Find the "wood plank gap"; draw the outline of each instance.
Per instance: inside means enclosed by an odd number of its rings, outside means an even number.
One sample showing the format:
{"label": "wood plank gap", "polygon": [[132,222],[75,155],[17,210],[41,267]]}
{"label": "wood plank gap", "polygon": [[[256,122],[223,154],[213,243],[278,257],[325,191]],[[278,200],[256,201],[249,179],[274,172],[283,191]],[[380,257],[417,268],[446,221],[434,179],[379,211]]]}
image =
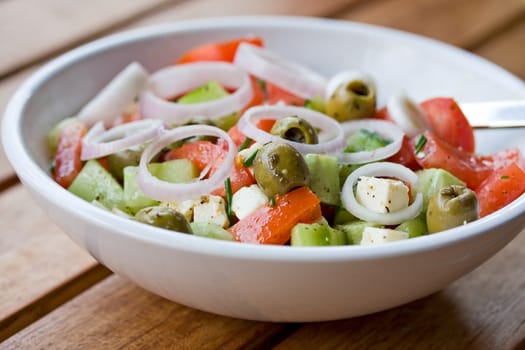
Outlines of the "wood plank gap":
{"label": "wood plank gap", "polygon": [[102,265],[98,264],[73,277],[63,284],[42,297],[32,302],[8,317],[0,321],[0,343],[21,330],[49,313],[73,298],[112,274],[111,271]]}
{"label": "wood plank gap", "polygon": [[0,179],[0,192],[2,192],[7,189],[16,185],[20,183],[18,177],[14,174],[10,174],[4,178]]}
{"label": "wood plank gap", "polygon": [[338,19],[342,13],[349,13],[356,10],[376,5],[379,3],[389,1],[387,0],[359,0],[354,2],[348,3],[342,6],[336,10],[330,12],[322,15],[322,17],[329,18]]}
{"label": "wood plank gap", "polygon": [[113,34],[120,29],[124,29],[144,17],[155,14],[172,7],[177,4],[189,1],[190,0],[174,0],[172,1],[156,5],[142,12],[116,22],[101,29],[102,30],[95,31],[78,39],[67,43],[50,52],[36,56],[34,60],[22,63],[15,68],[3,73],[0,73],[0,80],[8,78],[17,74],[35,65],[39,65],[56,57],[62,53],[66,52],[86,43],[110,34]]}
{"label": "wood plank gap", "polygon": [[497,38],[502,36],[516,27],[523,21],[525,21],[525,7],[523,7],[523,10],[518,12],[512,17],[507,20],[508,21],[502,22],[499,26],[495,28],[484,36],[479,38],[479,39],[466,45],[464,45],[464,49],[471,51],[474,51],[478,49],[489,42],[497,39]]}
{"label": "wood plank gap", "polygon": [[291,323],[285,325],[281,328],[277,328],[265,334],[264,337],[261,337],[244,347],[245,350],[261,350],[272,349],[294,333],[305,324],[299,323]]}

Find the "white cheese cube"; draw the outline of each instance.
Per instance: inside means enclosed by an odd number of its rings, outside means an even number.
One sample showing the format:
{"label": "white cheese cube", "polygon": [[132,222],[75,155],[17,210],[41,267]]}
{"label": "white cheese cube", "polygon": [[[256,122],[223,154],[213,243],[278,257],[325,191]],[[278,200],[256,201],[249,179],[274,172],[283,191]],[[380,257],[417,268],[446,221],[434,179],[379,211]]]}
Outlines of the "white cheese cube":
{"label": "white cheese cube", "polygon": [[409,189],[402,181],[396,180],[379,178],[373,177],[361,176],[358,180],[355,196],[358,202],[365,207],[377,213],[387,213],[394,212],[406,208],[409,204]]}
{"label": "white cheese cube", "polygon": [[366,227],[363,231],[362,238],[359,245],[364,245],[381,244],[401,240],[408,239],[408,233],[406,232],[395,230],[382,228],[370,227]]}
{"label": "white cheese cube", "polygon": [[269,199],[256,184],[249,186],[240,188],[232,197],[232,209],[237,217],[241,220],[248,216],[267,203],[268,203]]}
{"label": "white cheese cube", "polygon": [[218,196],[211,195],[209,196],[202,196],[200,200],[193,208],[193,221],[196,222],[214,223],[224,228],[228,227],[230,223],[226,211],[225,202],[222,197]]}
{"label": "white cheese cube", "polygon": [[248,148],[246,148],[238,152],[238,154],[243,162],[247,159],[253,155],[253,153],[257,151],[262,148],[263,145],[259,143],[255,142]]}

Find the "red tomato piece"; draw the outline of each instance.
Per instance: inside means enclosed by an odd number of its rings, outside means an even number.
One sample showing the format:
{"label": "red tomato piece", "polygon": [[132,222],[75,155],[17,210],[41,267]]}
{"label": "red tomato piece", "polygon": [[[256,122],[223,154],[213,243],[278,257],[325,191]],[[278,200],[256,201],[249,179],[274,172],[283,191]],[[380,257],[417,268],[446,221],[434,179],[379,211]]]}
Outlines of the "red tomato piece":
{"label": "red tomato piece", "polygon": [[263,42],[262,38],[256,37],[252,38],[243,38],[231,40],[223,42],[219,42],[204,44],[193,48],[186,52],[177,62],[177,64],[204,61],[218,61],[233,62],[236,51],[239,45],[244,42],[263,47]]}
{"label": "red tomato piece", "polygon": [[525,172],[517,163],[513,162],[506,166],[496,170],[477,188],[476,193],[480,206],[480,217],[482,217],[492,213],[502,208],[517,198],[525,192]]}
{"label": "red tomato piece", "polygon": [[[210,169],[206,177],[212,176],[222,163],[228,151],[222,144],[214,144],[208,141],[197,141],[199,142],[187,143],[180,147],[172,150],[164,156],[164,160],[168,160],[185,158],[191,160],[199,171],[203,171],[210,163]],[[249,170],[243,166],[242,162],[236,161],[234,167],[229,175],[233,194],[242,187],[252,185],[255,181]],[[219,189],[215,190],[212,194],[225,196],[225,190],[222,185]]]}
{"label": "red tomato piece", "polygon": [[80,158],[82,145],[82,140],[86,132],[86,127],[84,123],[78,122],[66,124],[60,134],[55,157],[54,180],[64,188],[68,188],[81,170],[83,165]]}
{"label": "red tomato piece", "polygon": [[509,148],[495,153],[491,155],[487,156],[483,156],[480,158],[491,164],[493,168],[497,169],[505,167],[512,163],[516,163],[519,167],[525,170],[525,159],[521,152],[518,148]]}
{"label": "red tomato piece", "polygon": [[[475,189],[493,172],[493,168],[485,161],[479,157],[464,152],[452,146],[438,137],[430,131],[427,131],[423,134],[426,139],[426,143],[416,155],[415,159],[421,167],[425,169],[432,168],[441,168],[448,171],[466,183],[469,188]],[[410,140],[414,148],[419,136]]]}
{"label": "red tomato piece", "polygon": [[307,187],[301,187],[281,196],[277,196],[274,206],[266,205],[262,207],[247,217],[233,225],[229,230],[237,241],[264,244],[277,244],[281,245],[286,243],[290,240],[291,230],[297,223],[309,223],[313,222],[321,217],[320,199]]}
{"label": "red tomato piece", "polygon": [[450,98],[434,98],[423,102],[421,105],[432,128],[432,131],[441,139],[449,144],[462,150],[468,153],[473,153],[475,150],[475,145],[474,132],[467,119],[456,102]]}
{"label": "red tomato piece", "polygon": [[418,163],[415,157],[414,152],[414,148],[409,137],[405,135],[403,141],[401,148],[396,154],[387,159],[387,161],[398,163],[403,165],[415,171],[421,169],[421,167]]}
{"label": "red tomato piece", "polygon": [[287,105],[304,106],[305,102],[305,99],[294,94],[269,82],[266,82],[267,102],[271,104],[275,104],[282,101]]}

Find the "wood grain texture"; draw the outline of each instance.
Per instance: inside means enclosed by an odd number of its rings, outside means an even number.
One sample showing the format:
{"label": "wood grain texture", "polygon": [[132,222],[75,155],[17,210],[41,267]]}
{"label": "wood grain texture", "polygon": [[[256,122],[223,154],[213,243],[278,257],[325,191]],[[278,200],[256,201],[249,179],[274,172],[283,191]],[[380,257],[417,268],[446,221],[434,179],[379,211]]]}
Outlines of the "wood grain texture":
{"label": "wood grain texture", "polygon": [[507,27],[509,23],[521,18],[525,15],[525,2],[521,0],[431,0],[391,0],[370,2],[337,17],[343,19],[385,26],[424,35],[466,48],[474,48],[494,33]]}
{"label": "wood grain texture", "polygon": [[491,40],[478,47],[474,52],[500,65],[525,80],[525,17],[523,20],[509,28],[507,31],[496,36]]}
{"label": "wood grain texture", "polygon": [[[33,321],[41,316],[51,309],[49,303],[55,303],[59,299],[63,301],[70,299],[75,293],[62,292],[61,296],[52,300],[45,297],[50,293],[71,280],[94,267],[97,263],[88,254],[75,244],[53,224],[49,220],[30,198],[28,192],[19,185],[2,192],[0,199],[0,340],[8,332],[8,328],[13,330],[13,322],[20,327],[27,325],[20,319]],[[26,308],[36,300],[40,300],[42,304],[31,309]],[[9,322],[3,323],[8,318]]]}
{"label": "wood grain texture", "polygon": [[522,349],[525,341],[525,280],[523,271],[525,266],[525,232],[522,232],[518,237],[489,261],[470,274],[457,281],[440,293],[398,308],[375,314],[342,321],[309,324],[304,326],[277,346],[275,350],[313,348],[318,350],[329,349],[500,349]]}
{"label": "wood grain texture", "polygon": [[132,1],[122,0],[92,0],[88,2],[83,2],[64,0],[18,0],[1,2],[0,21],[0,44],[2,48],[2,55],[0,55],[0,77],[29,65],[36,60],[58,53],[62,50],[79,44],[84,40],[89,39],[109,29],[122,24],[146,12],[160,7],[168,3],[177,3],[173,0],[136,0]]}
{"label": "wood grain texture", "polygon": [[37,348],[48,349],[159,349],[245,349],[256,344],[262,348],[267,348],[271,342],[289,327],[293,329],[293,325],[247,321],[215,315],[188,308],[161,298],[143,290],[118,276],[112,276],[12,337],[0,345],[0,349],[33,349]]}

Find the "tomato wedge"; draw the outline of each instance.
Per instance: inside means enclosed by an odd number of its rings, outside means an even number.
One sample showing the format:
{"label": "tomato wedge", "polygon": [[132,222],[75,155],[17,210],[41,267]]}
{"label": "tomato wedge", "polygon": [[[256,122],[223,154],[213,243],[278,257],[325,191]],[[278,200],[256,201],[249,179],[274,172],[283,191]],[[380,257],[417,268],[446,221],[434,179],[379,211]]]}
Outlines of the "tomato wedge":
{"label": "tomato wedge", "polygon": [[425,113],[426,117],[432,128],[432,131],[441,139],[453,146],[458,148],[467,153],[473,153],[475,150],[475,145],[474,132],[467,119],[454,99],[450,98],[434,98],[425,101],[420,104]]}
{"label": "tomato wedge", "polygon": [[286,194],[277,197],[274,206],[266,205],[260,208],[249,216],[238,222],[229,229],[235,239],[241,242],[246,242],[262,244],[277,244],[281,245],[286,243],[290,240],[291,230],[297,223],[309,223],[313,222],[321,217],[320,199],[307,187],[300,187]]}
{"label": "tomato wedge", "polygon": [[55,157],[54,180],[64,188],[68,188],[81,170],[82,168],[82,162],[80,158],[82,144],[82,140],[86,132],[86,127],[84,123],[78,122],[73,122],[65,125],[60,134]]}
{"label": "tomato wedge", "polygon": [[476,192],[480,206],[480,217],[483,217],[500,209],[516,199],[525,192],[525,172],[515,161],[506,166],[498,169],[497,169],[479,186]]}
{"label": "tomato wedge", "polygon": [[249,38],[242,38],[221,42],[209,43],[198,46],[191,49],[182,55],[182,56],[177,62],[177,64],[188,63],[202,61],[218,61],[233,62],[236,51],[239,45],[244,42],[263,47],[263,40],[259,37],[251,37]]}
{"label": "tomato wedge", "polygon": [[[423,134],[426,142],[419,152],[417,152],[415,159],[421,167],[425,169],[432,168],[441,168],[448,171],[466,183],[469,188],[476,189],[493,171],[493,167],[480,157],[464,152],[442,140],[430,131],[427,131]],[[416,136],[411,141],[414,148],[420,136]]]}
{"label": "tomato wedge", "polygon": [[275,104],[282,101],[287,105],[304,106],[305,102],[305,99],[298,96],[276,85],[266,81],[266,86],[267,102],[271,104]]}

